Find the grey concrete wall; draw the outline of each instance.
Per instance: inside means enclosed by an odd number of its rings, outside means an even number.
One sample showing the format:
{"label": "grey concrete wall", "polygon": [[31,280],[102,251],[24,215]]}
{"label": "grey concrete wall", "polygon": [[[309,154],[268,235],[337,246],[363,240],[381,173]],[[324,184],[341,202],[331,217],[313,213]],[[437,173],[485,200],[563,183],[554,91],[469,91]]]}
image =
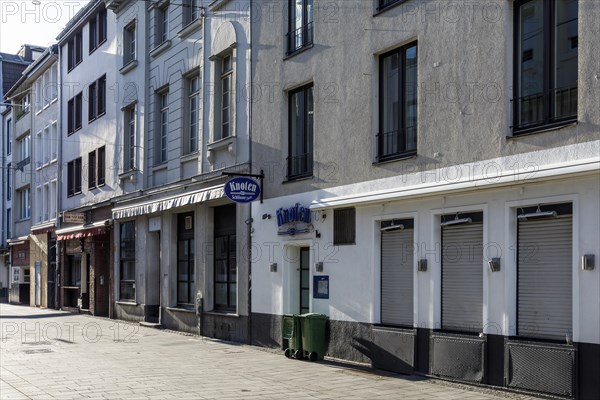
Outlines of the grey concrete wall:
{"label": "grey concrete wall", "polygon": [[[600,37],[599,2],[579,1],[579,80],[578,125],[511,139],[511,104],[513,80],[513,1],[496,1],[475,4],[465,1],[449,3],[442,0],[408,1],[374,16],[377,0],[315,0],[314,46],[290,58],[285,58],[285,36],[287,32],[287,2],[260,1],[256,3],[252,35],[256,50],[253,65],[253,159],[267,171],[265,196],[272,197],[434,169],[459,163],[472,162],[596,140],[600,137],[600,82],[597,69],[600,55],[595,49]],[[378,54],[418,40],[418,155],[412,159],[374,165],[378,125]],[[288,135],[287,90],[312,81],[315,89],[314,137],[314,178],[281,186],[285,179]]]}

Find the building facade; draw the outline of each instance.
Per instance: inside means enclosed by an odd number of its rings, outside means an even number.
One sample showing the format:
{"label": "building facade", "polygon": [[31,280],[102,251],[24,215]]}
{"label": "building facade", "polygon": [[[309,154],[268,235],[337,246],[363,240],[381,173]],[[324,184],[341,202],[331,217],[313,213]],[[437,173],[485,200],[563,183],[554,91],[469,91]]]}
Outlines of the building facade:
{"label": "building facade", "polygon": [[[16,165],[20,171],[15,173],[16,185],[16,195],[19,199],[19,225],[23,225],[27,217],[30,233],[22,236],[18,241],[28,240],[29,263],[25,267],[29,269],[30,285],[29,304],[33,306],[49,307],[54,308],[56,304],[56,270],[55,233],[57,214],[58,154],[58,94],[59,90],[58,73],[58,47],[52,46],[44,51],[23,72],[20,79],[8,92],[7,96],[16,95],[13,106],[18,135],[16,145],[19,149],[20,164]],[[26,96],[29,109],[27,115],[20,112],[19,104],[23,104],[22,95]],[[27,214],[22,211],[26,206],[23,197],[23,192],[28,192],[29,210]],[[29,143],[28,161],[22,148],[24,141]],[[15,249],[24,245],[15,244]],[[19,234],[26,232],[19,228]],[[20,124],[21,119],[28,124]]]}
{"label": "building facade", "polygon": [[253,19],[252,39],[261,49],[253,66],[253,87],[264,89],[252,109],[253,159],[265,172],[265,202],[253,205],[252,341],[256,344],[281,347],[281,315],[316,311],[330,316],[328,356],[404,373],[414,373],[567,397],[592,398],[598,393],[600,331],[599,206],[600,105],[598,95],[598,54],[592,50],[599,38],[598,3],[583,1],[511,1],[482,4],[377,0],[340,2],[302,0],[277,3],[256,2],[263,14]]}
{"label": "building facade", "polygon": [[11,269],[11,252],[8,243],[13,237],[14,228],[13,187],[14,165],[12,161],[13,157],[14,124],[15,119],[12,113],[11,99],[4,97],[21,77],[22,73],[39,53],[41,49],[36,46],[24,45],[17,54],[0,53],[0,114],[2,118],[2,126],[0,130],[2,134],[1,155],[1,161],[2,171],[1,175],[2,187],[0,191],[2,195],[0,217],[1,224],[0,247],[0,287],[3,291],[0,295],[1,299],[7,297],[8,289],[12,288],[14,282],[15,290],[11,292],[12,301],[20,303],[19,290],[24,292],[23,302],[29,303],[29,288],[24,286],[20,290],[19,285],[29,285],[29,281],[23,282],[21,271],[22,264]]}
{"label": "building facade", "polygon": [[105,9],[103,1],[94,0],[79,11],[67,25],[57,38],[59,47],[60,95],[60,181],[57,189],[60,194],[59,210],[62,216],[60,227],[56,232],[59,245],[60,283],[59,303],[62,309],[85,311],[93,315],[108,316],[110,305],[112,224],[111,217],[111,199],[122,192],[119,185],[116,164],[120,151],[114,140],[117,120],[115,105],[120,94],[115,85],[117,72],[114,68],[117,51],[115,18]]}
{"label": "building facade", "polygon": [[148,3],[129,1],[107,1],[107,6],[115,12],[120,46],[116,67],[120,72],[118,87],[137,87],[136,93],[116,105],[120,112],[117,140],[123,141],[119,175],[124,194],[114,199],[114,279],[115,317],[225,339],[244,341],[248,338],[248,241],[250,206],[234,204],[224,197],[225,172],[249,172],[249,103],[238,88],[246,88],[250,75],[249,2],[227,2],[185,1],[171,4],[167,1]]}

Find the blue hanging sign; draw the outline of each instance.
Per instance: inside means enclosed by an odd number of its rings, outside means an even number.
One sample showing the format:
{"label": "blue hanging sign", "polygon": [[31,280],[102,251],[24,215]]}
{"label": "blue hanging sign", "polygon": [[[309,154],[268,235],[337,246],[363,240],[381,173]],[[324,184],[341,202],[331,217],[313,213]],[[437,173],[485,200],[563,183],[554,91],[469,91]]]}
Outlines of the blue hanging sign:
{"label": "blue hanging sign", "polygon": [[261,192],[260,185],[253,179],[245,177],[236,177],[229,180],[225,185],[224,191],[227,198],[237,203],[249,203],[254,201],[259,198]]}

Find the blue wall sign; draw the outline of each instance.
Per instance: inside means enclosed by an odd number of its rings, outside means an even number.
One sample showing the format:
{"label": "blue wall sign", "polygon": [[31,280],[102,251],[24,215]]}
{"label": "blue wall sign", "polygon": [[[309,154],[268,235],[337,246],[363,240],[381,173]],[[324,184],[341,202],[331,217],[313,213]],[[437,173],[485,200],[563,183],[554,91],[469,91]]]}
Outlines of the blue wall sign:
{"label": "blue wall sign", "polygon": [[227,198],[237,203],[249,203],[256,200],[260,195],[260,185],[253,179],[245,177],[236,177],[229,180],[225,185],[224,191]]}
{"label": "blue wall sign", "polygon": [[278,235],[288,235],[293,236],[297,234],[307,233],[312,231],[313,227],[311,223],[311,213],[309,208],[301,206],[299,203],[294,206],[289,208],[281,208],[276,211],[277,221],[279,229],[278,231]]}

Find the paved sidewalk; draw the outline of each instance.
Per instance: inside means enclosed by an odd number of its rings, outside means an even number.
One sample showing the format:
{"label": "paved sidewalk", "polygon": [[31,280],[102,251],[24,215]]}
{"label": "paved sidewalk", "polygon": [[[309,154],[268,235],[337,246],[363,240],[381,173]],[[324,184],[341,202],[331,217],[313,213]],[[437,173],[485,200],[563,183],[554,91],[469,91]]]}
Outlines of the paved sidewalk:
{"label": "paved sidewalk", "polygon": [[441,381],[391,374],[383,374],[355,369],[332,363],[312,363],[286,359],[283,355],[260,350],[250,346],[234,345],[166,331],[160,331],[124,322],[35,308],[0,304],[0,399],[96,398],[203,399],[280,399],[285,398],[308,399],[488,399],[527,398],[518,395],[450,384]]}

